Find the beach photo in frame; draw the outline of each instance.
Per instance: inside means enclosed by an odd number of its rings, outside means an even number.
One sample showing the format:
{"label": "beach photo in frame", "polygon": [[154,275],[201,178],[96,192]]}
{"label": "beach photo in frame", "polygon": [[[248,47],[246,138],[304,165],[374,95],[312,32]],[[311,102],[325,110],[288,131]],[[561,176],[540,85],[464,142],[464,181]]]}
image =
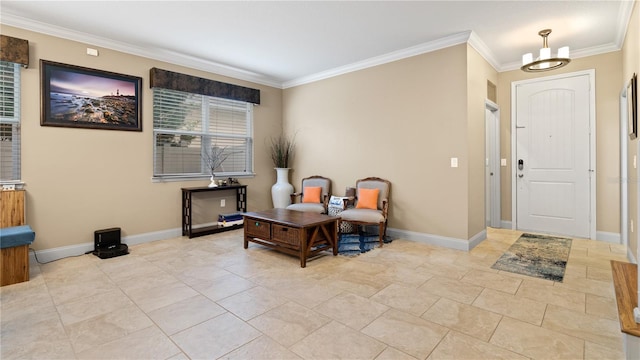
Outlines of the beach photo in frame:
{"label": "beach photo in frame", "polygon": [[142,131],[141,96],[141,88],[142,78],[138,77],[44,60],[40,60],[41,94],[41,126],[51,126],[117,130]]}

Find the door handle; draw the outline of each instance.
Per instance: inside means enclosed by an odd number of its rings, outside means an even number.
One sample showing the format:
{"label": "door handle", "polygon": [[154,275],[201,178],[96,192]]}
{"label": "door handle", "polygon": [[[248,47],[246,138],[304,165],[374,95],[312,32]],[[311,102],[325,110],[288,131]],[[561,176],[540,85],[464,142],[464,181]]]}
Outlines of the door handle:
{"label": "door handle", "polygon": [[518,175],[519,178],[523,178],[524,175],[522,174],[518,174]]}

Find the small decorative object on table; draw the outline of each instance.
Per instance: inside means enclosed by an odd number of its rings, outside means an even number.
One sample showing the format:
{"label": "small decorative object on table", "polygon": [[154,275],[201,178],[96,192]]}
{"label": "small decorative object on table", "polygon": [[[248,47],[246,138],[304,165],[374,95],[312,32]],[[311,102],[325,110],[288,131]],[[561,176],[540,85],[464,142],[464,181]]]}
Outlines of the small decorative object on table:
{"label": "small decorative object on table", "polygon": [[271,191],[274,208],[285,208],[291,204],[290,194],[292,194],[294,189],[293,186],[289,182],[288,177],[290,160],[292,160],[294,151],[294,139],[281,134],[279,137],[272,139],[270,151],[277,175],[277,181],[272,187]]}
{"label": "small decorative object on table", "polygon": [[206,162],[210,170],[211,176],[211,181],[208,187],[217,187],[218,185],[215,179],[215,170],[222,167],[223,162],[233,153],[226,151],[227,146],[217,146],[215,144],[211,146],[210,150],[205,152],[203,158]]}

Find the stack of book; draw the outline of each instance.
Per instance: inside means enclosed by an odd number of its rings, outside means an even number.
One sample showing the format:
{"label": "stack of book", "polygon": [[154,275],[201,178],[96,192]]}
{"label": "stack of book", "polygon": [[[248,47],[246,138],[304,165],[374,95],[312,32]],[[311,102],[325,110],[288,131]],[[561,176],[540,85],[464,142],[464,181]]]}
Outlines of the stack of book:
{"label": "stack of book", "polygon": [[224,227],[236,225],[242,225],[243,223],[243,214],[241,213],[234,213],[230,214],[220,214],[218,217],[218,226]]}

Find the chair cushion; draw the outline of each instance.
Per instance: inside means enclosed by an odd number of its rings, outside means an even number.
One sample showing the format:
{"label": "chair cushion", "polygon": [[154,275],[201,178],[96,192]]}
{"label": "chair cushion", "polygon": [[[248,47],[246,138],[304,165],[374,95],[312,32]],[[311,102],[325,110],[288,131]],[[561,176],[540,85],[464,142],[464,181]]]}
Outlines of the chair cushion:
{"label": "chair cushion", "polygon": [[348,209],[340,213],[340,216],[343,221],[354,221],[366,223],[377,223],[384,222],[384,218],[381,211],[377,210],[365,209]]}
{"label": "chair cushion", "polygon": [[321,214],[325,211],[324,206],[322,203],[298,203],[294,204],[288,205],[286,209],[290,210],[301,211],[310,212],[314,212],[320,214]]}
{"label": "chair cushion", "polygon": [[29,245],[33,242],[35,238],[35,234],[32,230],[29,225],[23,225],[25,226],[20,226],[4,228],[0,228],[0,248],[6,248],[24,245]]}
{"label": "chair cushion", "polygon": [[305,203],[320,203],[322,187],[317,187],[307,186],[309,187],[304,187],[303,191],[303,195],[302,202]]}
{"label": "chair cushion", "polygon": [[364,188],[359,190],[358,200],[356,205],[356,209],[370,209],[374,210],[378,209],[378,198],[380,191],[379,189],[366,189]]}

